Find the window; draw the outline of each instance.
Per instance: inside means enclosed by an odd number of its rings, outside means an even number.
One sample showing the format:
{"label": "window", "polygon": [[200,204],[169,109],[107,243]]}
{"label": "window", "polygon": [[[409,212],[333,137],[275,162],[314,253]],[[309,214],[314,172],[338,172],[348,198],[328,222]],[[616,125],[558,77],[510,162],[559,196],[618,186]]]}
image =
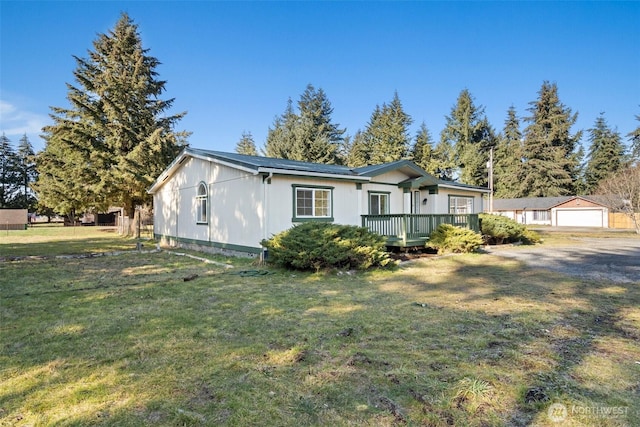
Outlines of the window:
{"label": "window", "polygon": [[380,215],[389,214],[389,193],[375,193],[369,192],[369,213],[372,215]]}
{"label": "window", "polygon": [[196,222],[199,224],[206,224],[208,221],[208,206],[207,199],[208,201],[207,191],[207,187],[205,183],[200,183],[198,187],[196,199]]}
{"label": "window", "polygon": [[549,221],[550,219],[550,212],[546,210],[534,210],[533,213],[533,220],[536,221]]}
{"label": "window", "polygon": [[332,221],[332,187],[299,187],[294,185],[294,221],[317,220],[323,220]]}
{"label": "window", "polygon": [[469,214],[473,213],[473,197],[449,196],[449,212],[452,214]]}

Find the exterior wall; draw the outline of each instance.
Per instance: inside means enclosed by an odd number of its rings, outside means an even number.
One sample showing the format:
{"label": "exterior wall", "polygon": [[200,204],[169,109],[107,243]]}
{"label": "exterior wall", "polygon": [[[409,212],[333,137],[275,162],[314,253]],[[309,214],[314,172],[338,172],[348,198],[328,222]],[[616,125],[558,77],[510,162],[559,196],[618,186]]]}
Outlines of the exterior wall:
{"label": "exterior wall", "polygon": [[[264,224],[264,194],[262,177],[211,162],[189,157],[182,166],[154,196],[154,233],[161,236],[171,236],[172,240],[187,243],[207,245],[224,249],[260,252],[260,241]],[[198,187],[202,181],[207,185],[208,195],[208,220],[206,224],[197,224],[196,219],[196,198]]]}
{"label": "exterior wall", "polygon": [[352,225],[361,225],[360,213],[361,193],[365,191],[357,189],[356,183],[338,180],[322,180],[317,178],[288,176],[274,176],[266,187],[268,204],[266,226],[267,234],[261,238],[268,238],[295,225],[294,218],[294,185],[332,188],[332,207],[334,223]]}
{"label": "exterior wall", "polygon": [[24,230],[27,228],[28,220],[28,213],[27,209],[0,209],[0,230]]}
{"label": "exterior wall", "polygon": [[445,188],[440,188],[437,194],[427,194],[428,192],[423,192],[425,197],[427,198],[427,202],[426,206],[427,211],[421,213],[436,214],[449,214],[449,200],[450,196],[473,197],[473,212],[468,213],[482,213],[484,210],[484,201],[481,193],[463,189]]}

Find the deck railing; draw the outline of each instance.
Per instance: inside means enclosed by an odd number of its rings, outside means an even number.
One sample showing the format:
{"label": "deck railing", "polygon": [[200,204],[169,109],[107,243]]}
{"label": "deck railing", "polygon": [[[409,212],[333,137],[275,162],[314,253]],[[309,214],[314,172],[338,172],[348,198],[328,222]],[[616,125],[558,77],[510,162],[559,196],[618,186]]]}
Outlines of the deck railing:
{"label": "deck railing", "polygon": [[426,241],[431,233],[441,224],[446,223],[471,229],[477,232],[480,230],[478,214],[387,214],[385,215],[362,215],[362,226],[367,228],[372,231],[387,237],[390,242],[396,242],[405,246],[409,244],[413,241]]}

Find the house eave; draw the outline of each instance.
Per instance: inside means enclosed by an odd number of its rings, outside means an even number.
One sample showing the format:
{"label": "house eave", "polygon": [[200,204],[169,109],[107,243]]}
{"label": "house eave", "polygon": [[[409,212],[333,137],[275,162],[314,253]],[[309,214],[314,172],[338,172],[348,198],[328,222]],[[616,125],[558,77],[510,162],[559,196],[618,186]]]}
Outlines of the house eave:
{"label": "house eave", "polygon": [[371,181],[371,177],[361,176],[347,175],[324,173],[308,171],[301,171],[286,169],[263,167],[258,167],[258,173],[271,174],[283,176],[294,176],[316,178],[321,178],[341,180],[346,180],[356,182],[367,182]]}

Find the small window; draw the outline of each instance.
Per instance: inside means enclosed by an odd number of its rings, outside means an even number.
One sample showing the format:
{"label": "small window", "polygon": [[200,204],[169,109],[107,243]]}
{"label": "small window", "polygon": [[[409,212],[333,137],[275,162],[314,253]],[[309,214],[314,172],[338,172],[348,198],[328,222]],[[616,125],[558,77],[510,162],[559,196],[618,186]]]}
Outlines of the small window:
{"label": "small window", "polygon": [[369,213],[372,215],[382,215],[389,214],[389,193],[369,193]]}
{"label": "small window", "polygon": [[449,198],[449,212],[452,214],[469,214],[473,213],[473,197],[451,196]]}
{"label": "small window", "polygon": [[332,188],[322,188],[300,187],[294,186],[294,221],[315,220],[332,220]]}
{"label": "small window", "polygon": [[196,222],[199,224],[206,224],[208,221],[208,204],[207,187],[205,183],[199,183],[196,199]]}

